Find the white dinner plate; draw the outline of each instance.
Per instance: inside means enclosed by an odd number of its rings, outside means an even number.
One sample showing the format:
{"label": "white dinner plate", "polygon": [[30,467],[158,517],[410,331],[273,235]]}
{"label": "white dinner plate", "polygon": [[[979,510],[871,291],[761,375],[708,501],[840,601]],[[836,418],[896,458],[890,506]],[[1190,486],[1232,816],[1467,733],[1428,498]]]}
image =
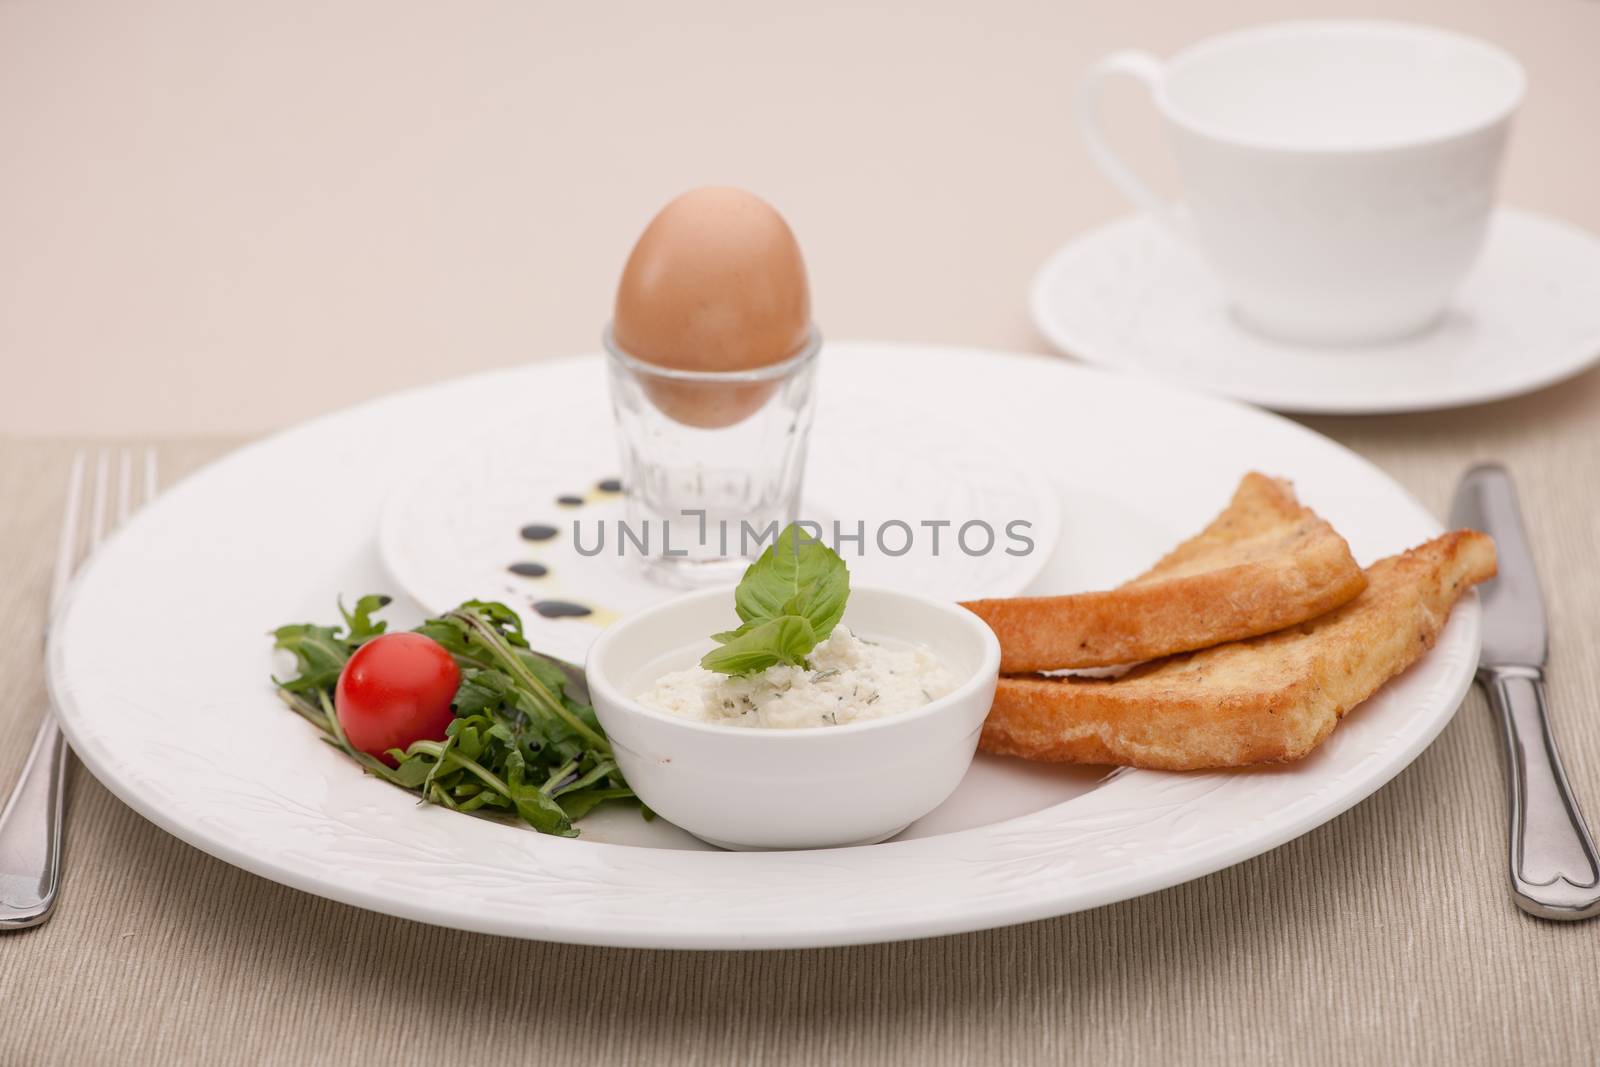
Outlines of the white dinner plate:
{"label": "white dinner plate", "polygon": [[[579,360],[550,364],[520,406],[522,418],[464,423],[437,438],[431,463],[397,484],[381,512],[379,554],[396,586],[432,612],[444,611],[467,599],[493,597],[517,609],[534,646],[578,664],[607,620],[652,606],[680,592],[650,579],[634,557],[618,562],[618,524],[626,519],[622,496],[606,491],[619,469],[607,390],[595,386],[593,365]],[[885,404],[881,396],[851,380],[849,346],[834,347],[819,378],[819,407],[811,437],[801,514],[831,537],[833,529],[862,539],[843,548],[854,582],[956,600],[1019,594],[1040,573],[1058,539],[1060,503],[1044,474],[1026,461],[1027,447],[1004,425],[987,437],[972,437],[956,411]],[[960,527],[971,520],[984,524],[971,529],[967,545],[977,552],[989,530],[1001,546],[1013,545],[1008,528],[1025,535],[1034,550],[1024,554],[962,552],[957,542]],[[593,613],[541,615],[537,606],[550,604]],[[535,528],[552,537],[530,541],[521,531]],[[539,404],[538,395],[560,395],[559,404]],[[910,534],[885,524],[908,523]]]}
{"label": "white dinner plate", "polygon": [[1036,326],[1059,350],[1087,361],[1294,413],[1362,414],[1439,409],[1497,400],[1543,388],[1572,376],[1600,361],[1600,239],[1577,226],[1527,211],[1505,208],[1495,214],[1481,256],[1441,320],[1424,333],[1388,343],[1349,347],[1304,345],[1272,340],[1241,325],[1231,312],[1212,274],[1199,256],[1143,216],[1129,216],[1076,237],[1051,257],[1034,277],[1030,305]]}
{"label": "white dinner plate", "polygon": [[[466,426],[529,415],[604,384],[601,361],[593,357],[475,376],[374,401],[247,446],[172,488],[119,532],[85,569],[53,631],[49,685],[71,744],[91,772],[134,809],[195,846],[257,874],[346,903],[445,926],[516,936],[612,945],[719,948],[831,945],[936,935],[1058,915],[1160,889],[1256,855],[1333,818],[1399,773],[1446,725],[1470,683],[1478,651],[1479,609],[1471,596],[1458,607],[1432,653],[1349,716],[1318,751],[1295,767],[1231,773],[1119,773],[981,757],[950,801],[887,844],[815,852],[721,853],[630,809],[604,810],[581,823],[582,838],[562,839],[417,803],[412,796],[363,774],[273,696],[268,629],[283,622],[334,618],[334,598],[390,588],[374,546],[380,513],[390,489],[431,463],[439,440]],[[1052,485],[1063,506],[1062,538],[1032,587],[1040,592],[1102,587],[1132,574],[1210,519],[1249,468],[1293,477],[1304,499],[1339,527],[1364,562],[1428,539],[1440,525],[1396,484],[1359,457],[1302,427],[1263,412],[1040,357],[908,345],[832,344],[824,353],[827,378],[877,396],[888,413],[939,411],[980,440],[995,426]],[[412,625],[421,608],[401,601],[389,609],[395,624]]]}

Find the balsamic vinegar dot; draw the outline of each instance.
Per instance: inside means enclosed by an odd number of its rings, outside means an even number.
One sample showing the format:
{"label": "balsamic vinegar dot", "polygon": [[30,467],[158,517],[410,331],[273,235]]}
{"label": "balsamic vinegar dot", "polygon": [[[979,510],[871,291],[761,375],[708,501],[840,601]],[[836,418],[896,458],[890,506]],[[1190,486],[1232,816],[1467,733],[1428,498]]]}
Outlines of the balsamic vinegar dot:
{"label": "balsamic vinegar dot", "polygon": [[549,568],[544,564],[536,562],[517,562],[510,565],[507,569],[512,573],[524,577],[534,578],[543,577],[548,574]]}
{"label": "balsamic vinegar dot", "polygon": [[554,600],[538,600],[531,605],[540,616],[547,618],[580,617],[592,614],[592,609],[584,605],[568,601]]}
{"label": "balsamic vinegar dot", "polygon": [[616,478],[608,478],[597,483],[596,487],[599,491],[607,493],[619,493],[623,490],[622,482]]}
{"label": "balsamic vinegar dot", "polygon": [[557,496],[556,503],[561,506],[568,507],[580,506],[585,502],[582,496],[570,494]]}
{"label": "balsamic vinegar dot", "polygon": [[559,532],[555,526],[535,523],[523,526],[520,531],[521,537],[525,540],[538,542],[555,538]]}

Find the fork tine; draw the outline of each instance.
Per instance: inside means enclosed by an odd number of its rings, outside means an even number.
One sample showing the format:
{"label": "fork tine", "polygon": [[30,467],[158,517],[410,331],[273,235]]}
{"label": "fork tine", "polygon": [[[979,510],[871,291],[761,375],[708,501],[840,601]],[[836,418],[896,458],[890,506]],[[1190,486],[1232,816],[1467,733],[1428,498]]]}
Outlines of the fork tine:
{"label": "fork tine", "polygon": [[116,521],[119,526],[127,521],[131,512],[134,483],[133,474],[133,455],[131,450],[123,448],[119,456],[118,499],[117,504]]}
{"label": "fork tine", "polygon": [[106,534],[107,509],[111,477],[110,470],[110,451],[103,448],[97,456],[91,518],[89,545],[90,552],[97,548]]}
{"label": "fork tine", "polygon": [[81,449],[74,456],[69,474],[67,494],[50,592],[50,609],[52,614],[60,603],[74,567],[79,539],[86,457]]}

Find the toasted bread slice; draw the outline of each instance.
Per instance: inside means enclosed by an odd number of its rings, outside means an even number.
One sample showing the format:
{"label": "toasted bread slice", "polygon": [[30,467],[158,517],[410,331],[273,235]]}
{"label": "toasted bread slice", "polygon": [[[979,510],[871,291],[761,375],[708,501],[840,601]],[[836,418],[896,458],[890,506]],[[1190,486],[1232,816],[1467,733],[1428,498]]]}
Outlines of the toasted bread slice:
{"label": "toasted bread slice", "polygon": [[1366,582],[1344,539],[1310,509],[1300,505],[1288,483],[1251,472],[1243,478],[1226,510],[1197,536],[1185,542],[1145,573],[1114,590],[1063,596],[979,600],[964,604],[995,630],[1002,648],[1001,670],[1008,673],[1130,664],[1275,631],[1327,612],[1353,599]]}
{"label": "toasted bread slice", "polygon": [[1368,568],[1365,592],[1333,613],[1276,633],[1147,664],[1115,679],[1003,677],[981,737],[983,750],[1040,760],[1178,770],[1228,767],[1299,759],[1323,742],[1342,716],[1430,649],[1459,596],[1495,574],[1495,549],[1489,536],[1459,530]]}

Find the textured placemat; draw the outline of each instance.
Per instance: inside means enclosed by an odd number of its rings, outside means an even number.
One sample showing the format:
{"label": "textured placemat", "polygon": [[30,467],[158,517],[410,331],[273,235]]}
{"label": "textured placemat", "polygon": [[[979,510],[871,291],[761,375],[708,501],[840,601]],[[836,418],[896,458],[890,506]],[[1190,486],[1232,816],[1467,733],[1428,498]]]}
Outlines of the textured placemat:
{"label": "textured placemat", "polygon": [[[743,954],[646,952],[562,946],[456,933],[339,906],[242,873],[177,841],[130,812],[77,767],[70,785],[66,883],[57,916],[41,929],[0,938],[0,1064],[103,1063],[831,1062],[992,1063],[1009,1061],[1588,1062],[1600,1042],[1592,982],[1600,968],[1600,922],[1571,928],[1529,920],[1511,906],[1504,878],[1505,810],[1498,738],[1482,697],[1474,693],[1438,741],[1396,781],[1343,817],[1261,858],[1178,888],[1084,914],[977,934],[882,946]],[[1521,401],[1424,417],[1309,420],[1309,424],[1366,453],[1440,513],[1468,463],[1491,456],[1509,463],[1521,489],[1552,610],[1551,693],[1569,771],[1592,816],[1600,819],[1600,565],[1600,373]],[[0,740],[0,786],[13,781],[44,699],[38,632],[64,479],[74,442],[0,442]],[[226,450],[227,441],[163,445],[168,479]]]}

